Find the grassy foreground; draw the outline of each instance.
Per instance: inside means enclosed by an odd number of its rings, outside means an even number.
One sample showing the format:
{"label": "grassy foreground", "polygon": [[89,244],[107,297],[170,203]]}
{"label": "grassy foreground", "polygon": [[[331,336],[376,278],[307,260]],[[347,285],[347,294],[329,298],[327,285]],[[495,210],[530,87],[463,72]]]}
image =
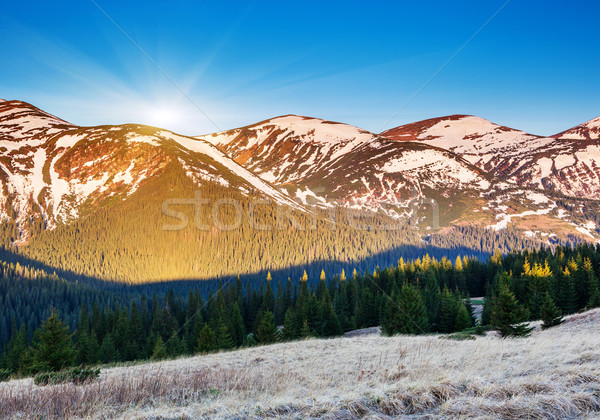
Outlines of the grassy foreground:
{"label": "grassy foreground", "polygon": [[156,419],[193,418],[382,418],[405,415],[413,417],[444,418],[555,418],[600,416],[600,309],[568,317],[561,326],[545,331],[536,331],[527,339],[500,339],[492,335],[474,340],[456,341],[433,336],[387,338],[371,335],[325,340],[311,340],[141,365],[106,369],[97,382],[83,385],[72,384],[37,387],[29,379],[0,383],[0,412],[3,418],[152,418]]}

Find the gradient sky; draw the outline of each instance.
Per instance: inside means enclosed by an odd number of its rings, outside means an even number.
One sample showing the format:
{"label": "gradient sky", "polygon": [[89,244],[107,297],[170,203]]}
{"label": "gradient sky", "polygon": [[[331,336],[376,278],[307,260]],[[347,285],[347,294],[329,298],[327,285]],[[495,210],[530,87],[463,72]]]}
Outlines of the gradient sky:
{"label": "gradient sky", "polygon": [[[543,135],[553,134],[600,115],[600,3],[595,1],[510,1],[418,95],[387,125],[404,103],[506,2],[502,0],[396,2],[322,1],[243,1],[237,2],[176,0],[168,2],[95,0],[99,6],[169,75],[167,79],[90,0],[50,2],[3,2],[0,12],[0,42],[3,59],[0,68],[0,98],[24,100],[74,123],[86,125],[138,122],[165,127],[186,134],[201,134],[245,125],[278,115],[292,113],[345,122],[375,131],[426,118],[458,113],[477,115],[498,123]],[[193,102],[195,106],[168,80],[174,81]],[[215,123],[210,122],[196,106]]]}

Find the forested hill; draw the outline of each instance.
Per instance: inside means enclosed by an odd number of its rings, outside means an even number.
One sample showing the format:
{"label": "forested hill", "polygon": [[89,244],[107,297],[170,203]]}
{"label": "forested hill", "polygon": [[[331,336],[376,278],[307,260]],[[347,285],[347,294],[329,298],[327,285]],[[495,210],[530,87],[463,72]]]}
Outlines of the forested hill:
{"label": "forested hill", "polygon": [[[107,294],[82,285],[73,285],[51,276],[15,265],[3,264],[1,282],[3,299],[0,316],[3,334],[11,339],[4,345],[3,367],[16,374],[31,373],[29,345],[38,346],[34,329],[54,306],[75,332],[73,339],[74,352],[68,363],[92,363],[170,357],[314,336],[335,336],[354,329],[380,326],[385,334],[447,333],[491,326],[507,334],[523,322],[541,318],[550,326],[560,322],[560,316],[600,305],[600,246],[582,245],[576,248],[530,251],[503,256],[497,252],[486,263],[471,258],[437,259],[427,256],[408,261],[401,259],[394,265],[369,272],[322,272],[310,284],[307,272],[295,279],[267,275],[260,284],[245,285],[238,279],[220,284],[218,288],[206,294],[194,289],[186,295],[170,292],[163,296],[131,296]],[[481,320],[477,323],[468,296],[486,296]]]}

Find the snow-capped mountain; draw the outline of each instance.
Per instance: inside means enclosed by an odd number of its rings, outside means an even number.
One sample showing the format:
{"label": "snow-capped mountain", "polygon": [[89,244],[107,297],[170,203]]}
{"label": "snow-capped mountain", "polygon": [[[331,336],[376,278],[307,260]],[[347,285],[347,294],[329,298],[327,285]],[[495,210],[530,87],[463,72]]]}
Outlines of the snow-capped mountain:
{"label": "snow-capped mountain", "polygon": [[349,125],[313,118],[292,115],[288,115],[268,120],[249,126],[223,132],[197,137],[212,143],[239,163],[258,174],[265,179],[278,184],[290,183],[304,178],[318,168],[349,153],[354,149],[375,140],[377,136],[367,131]]}
{"label": "snow-capped mountain", "polygon": [[453,115],[451,116],[429,119],[393,128],[382,133],[381,136],[400,141],[417,141],[443,148],[454,152],[480,168],[495,174],[502,171],[504,166],[513,159],[518,159],[525,152],[542,148],[551,143],[552,139],[532,135],[519,130],[495,124],[482,118],[466,115]]}
{"label": "snow-capped mountain", "polygon": [[[130,196],[149,178],[158,176],[174,164],[198,185],[209,182],[231,188],[245,195],[259,194],[280,204],[299,208],[299,204],[231,159],[211,144],[201,140],[175,134],[169,131],[140,125],[78,127],[45,113],[30,105],[16,101],[0,102],[0,133],[4,134],[0,142],[0,213],[4,218],[12,214],[20,224],[35,214],[41,215],[49,228],[78,218],[83,210],[108,198]],[[28,231],[21,231],[21,243],[27,239]]]}
{"label": "snow-capped mountain", "polygon": [[582,124],[576,126],[570,129],[557,134],[551,137],[567,139],[584,140],[596,140],[600,139],[600,116],[593,119]]}
{"label": "snow-capped mountain", "polygon": [[[309,196],[324,205],[349,205],[377,209],[382,204],[402,205],[410,199],[424,195],[423,190],[434,190],[438,193],[447,195],[460,190],[484,190],[490,187],[486,175],[477,168],[450,152],[436,147],[396,142],[350,125],[307,117],[288,115],[267,120],[257,124],[228,131],[198,137],[215,145],[237,161],[263,178],[277,185],[291,187],[290,192],[304,201]],[[329,199],[336,202],[326,204]]]}
{"label": "snow-capped mountain", "polygon": [[30,104],[20,101],[7,101],[0,98],[0,141],[2,141],[2,146],[8,149],[17,145],[21,146],[24,140],[31,144],[36,144],[43,140],[44,136],[48,136],[59,132],[73,126],[73,125],[41,110]]}
{"label": "snow-capped mountain", "polygon": [[598,171],[600,167],[599,143],[594,137],[595,130],[600,126],[600,118],[588,122],[552,137],[540,137],[510,128],[498,125],[478,117],[462,115],[450,116],[426,120],[397,127],[380,134],[398,141],[422,142],[450,150],[503,181],[514,184],[518,187],[548,189],[570,196],[600,199],[600,177]]}
{"label": "snow-capped mountain", "polygon": [[[472,116],[460,115],[431,119],[394,128],[378,135],[347,124],[300,116],[286,115],[228,131],[189,138],[163,129],[132,124],[117,126],[77,127],[21,101],[0,101],[0,216],[16,220],[22,229],[15,243],[26,243],[28,239],[27,222],[32,215],[41,216],[48,228],[70,223],[111,200],[127,200],[150,179],[157,179],[174,168],[197,185],[214,184],[247,196],[268,198],[283,206],[309,212],[311,208],[349,208],[379,212],[395,218],[410,217],[414,200],[432,199],[437,202],[447,224],[466,223],[498,229],[514,226],[527,230],[538,226],[532,219],[550,218],[560,224],[562,231],[595,236],[598,227],[580,214],[576,217],[567,216],[555,196],[600,199],[600,140],[535,136]],[[593,120],[583,125],[593,133]]]}

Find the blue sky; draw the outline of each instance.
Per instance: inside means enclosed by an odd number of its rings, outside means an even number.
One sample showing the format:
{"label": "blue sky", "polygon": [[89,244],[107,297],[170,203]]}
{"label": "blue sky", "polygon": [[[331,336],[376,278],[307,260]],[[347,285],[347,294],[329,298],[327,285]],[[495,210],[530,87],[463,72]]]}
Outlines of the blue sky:
{"label": "blue sky", "polygon": [[248,124],[278,115],[292,113],[345,122],[375,131],[422,119],[457,113],[477,115],[501,124],[544,135],[552,134],[600,115],[600,33],[597,22],[600,4],[593,1],[566,2],[513,0],[389,123],[394,113],[504,4],[505,0],[394,2],[241,1],[237,2],[176,0],[169,2],[95,0],[99,6],[152,58],[168,77],[153,65],[90,0],[50,2],[3,2],[0,14],[0,35],[3,63],[0,67],[0,98],[25,100],[74,123],[88,125],[139,122],[166,127],[185,134],[201,134]]}

